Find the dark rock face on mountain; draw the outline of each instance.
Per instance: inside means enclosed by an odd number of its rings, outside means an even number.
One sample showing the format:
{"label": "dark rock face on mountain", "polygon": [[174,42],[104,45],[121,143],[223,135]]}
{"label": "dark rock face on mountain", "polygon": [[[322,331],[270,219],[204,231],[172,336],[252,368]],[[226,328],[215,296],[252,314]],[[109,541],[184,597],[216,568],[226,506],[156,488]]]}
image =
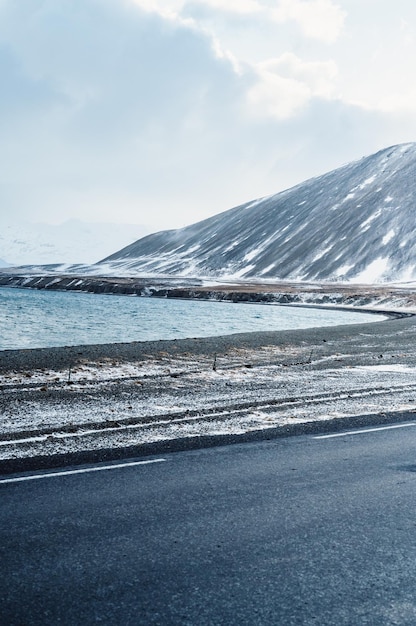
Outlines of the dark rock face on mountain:
{"label": "dark rock face on mountain", "polygon": [[141,239],[100,262],[120,271],[136,269],[139,274],[276,279],[367,282],[406,281],[416,277],[416,144],[405,144],[389,148],[272,196],[248,203],[182,229],[160,232]]}

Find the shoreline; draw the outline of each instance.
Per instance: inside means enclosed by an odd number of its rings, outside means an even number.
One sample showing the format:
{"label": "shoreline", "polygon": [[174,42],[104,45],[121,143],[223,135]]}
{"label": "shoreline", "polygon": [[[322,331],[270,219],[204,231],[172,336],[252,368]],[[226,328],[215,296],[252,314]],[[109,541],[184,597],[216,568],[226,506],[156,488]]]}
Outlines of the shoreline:
{"label": "shoreline", "polygon": [[0,271],[0,286],[142,296],[148,297],[213,300],[352,311],[382,315],[388,319],[371,322],[292,330],[252,332],[210,337],[9,350],[0,350],[0,472],[6,473],[115,459],[316,432],[322,432],[416,418],[416,295],[412,289],[383,286],[237,282],[206,284],[200,279],[147,279],[8,274]]}
{"label": "shoreline", "polygon": [[[203,300],[210,303],[219,302],[226,302],[234,304],[250,304],[280,307],[280,312],[288,307],[292,309],[295,320],[297,315],[296,309],[302,309],[306,311],[311,309],[318,311],[324,312],[326,323],[323,327],[334,325],[348,325],[360,323],[359,314],[365,315],[368,319],[362,318],[367,323],[373,323],[371,317],[375,315],[378,316],[381,322],[384,318],[394,318],[407,317],[415,314],[410,311],[406,311],[392,310],[384,308],[373,308],[369,307],[346,305],[309,302],[286,301],[281,294],[263,294],[255,292],[250,294],[242,288],[242,290],[237,292],[233,290],[228,294],[230,297],[224,298],[224,292],[220,291],[215,293],[216,298],[212,297],[213,292],[202,292],[195,296],[194,292],[186,290],[181,292],[181,295],[177,297],[177,289],[171,289],[169,299],[178,301],[179,302],[184,300],[188,301]],[[156,341],[161,341],[157,338],[151,339],[156,334],[153,332],[141,332],[136,329],[136,332],[125,333],[115,332],[112,337],[108,330],[104,333],[98,333],[96,337],[92,337],[97,341],[91,342],[91,334],[95,334],[81,328],[81,331],[77,339],[83,343],[72,343],[74,338],[70,333],[55,335],[53,341],[56,343],[48,346],[51,337],[44,337],[40,328],[38,340],[34,346],[27,345],[27,338],[20,342],[22,347],[17,346],[13,346],[10,342],[5,340],[0,348],[0,354],[7,352],[11,352],[22,350],[29,356],[29,350],[49,349],[54,350],[60,347],[65,347],[69,350],[82,352],[84,349],[88,351],[88,346],[95,346],[95,352],[99,351],[97,346],[105,345],[137,343]],[[179,341],[186,340],[186,337],[180,336],[175,337],[175,335],[185,334],[183,325],[180,327],[182,332],[171,333],[167,332],[163,333],[168,337],[163,341]],[[18,289],[20,293],[25,289],[40,291],[47,291],[51,289],[42,287],[36,288],[32,286],[22,286],[6,287],[0,285],[0,296],[1,294],[1,289]],[[189,337],[204,337],[203,333],[207,331],[207,328],[200,327],[196,327],[195,330],[187,329]],[[261,329],[268,325],[265,321],[260,324],[257,324],[258,330],[244,330],[244,328],[250,327],[250,324],[239,324],[243,329],[240,333],[245,333],[262,332]],[[319,316],[311,322],[307,317],[313,316],[312,312],[306,315],[305,327],[307,328],[320,323]],[[152,297],[157,299],[160,303],[168,297],[164,295],[159,295],[155,292],[153,296],[148,294],[139,296],[147,300]],[[71,289],[61,289],[54,278],[52,291],[58,291],[62,293],[72,291]],[[234,330],[235,324],[228,324],[229,328],[224,328],[223,332],[233,334],[239,334]],[[242,310],[233,310],[232,317],[239,316]],[[88,299],[89,309],[93,310],[95,305]],[[99,300],[99,306],[107,306],[101,297]],[[347,313],[347,320],[341,319],[344,317],[338,313]],[[74,292],[83,293],[87,293],[82,290],[75,289]],[[123,306],[122,302],[118,299],[118,306]],[[212,310],[215,310],[215,304],[211,304]],[[283,313],[283,316],[291,317],[291,313],[288,315]],[[242,317],[245,317],[246,313],[242,312]],[[78,320],[73,319],[74,323],[77,324]],[[215,338],[217,335],[207,335]],[[111,293],[106,295],[120,295]],[[7,340],[7,333],[3,338]],[[2,360],[0,357],[0,369]],[[141,334],[142,338],[137,339]],[[275,308],[277,316],[279,314]],[[127,307],[128,310],[133,307]],[[262,310],[262,316],[265,309]],[[61,345],[58,340],[62,341]],[[109,342],[107,338],[111,338]]]}
{"label": "shoreline", "polygon": [[[126,362],[144,358],[142,354],[154,354],[161,350],[174,355],[189,351],[197,354],[202,353],[213,354],[237,343],[248,348],[257,348],[275,341],[286,343],[298,342],[305,335],[319,335],[330,329],[342,336],[342,328],[364,329],[374,325],[399,319],[405,319],[416,317],[416,313],[410,312],[388,311],[354,309],[334,306],[331,310],[345,310],[359,313],[385,316],[386,319],[362,323],[283,330],[269,331],[254,331],[202,337],[195,337],[172,339],[164,339],[124,342],[115,342],[27,348],[0,349],[0,374],[13,369],[18,371],[27,369],[35,366],[41,368],[47,367],[52,359],[54,369],[63,369],[86,360],[105,359],[117,358]],[[327,307],[320,305],[298,305],[307,308],[311,307],[325,310]]]}
{"label": "shoreline", "polygon": [[112,295],[123,295],[160,298],[217,300],[222,301],[305,305],[315,305],[327,307],[342,307],[367,310],[399,310],[407,309],[416,311],[416,290],[414,286],[381,284],[377,285],[370,285],[347,283],[332,283],[281,281],[271,281],[239,280],[214,278],[172,277],[118,277],[49,273],[28,268],[26,273],[18,269],[6,271],[0,270],[0,287],[61,291],[73,291]]}
{"label": "shoreline", "polygon": [[286,331],[243,333],[218,337],[51,348],[0,351],[0,471],[7,473],[74,463],[105,460],[214,445],[280,437],[332,428],[344,428],[398,419],[414,419],[416,411],[416,321],[413,315],[397,316],[395,312],[388,320],[370,323]]}

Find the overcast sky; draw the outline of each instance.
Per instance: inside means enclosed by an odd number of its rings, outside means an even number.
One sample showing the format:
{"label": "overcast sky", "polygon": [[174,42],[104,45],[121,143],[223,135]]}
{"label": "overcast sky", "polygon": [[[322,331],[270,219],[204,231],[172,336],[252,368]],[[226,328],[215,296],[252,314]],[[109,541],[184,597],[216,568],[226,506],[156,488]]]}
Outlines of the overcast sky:
{"label": "overcast sky", "polygon": [[0,0],[0,213],[37,222],[60,223],[68,219],[146,224],[153,230],[183,226],[249,200],[280,191],[296,183],[393,144],[416,140],[416,0],[167,0]]}

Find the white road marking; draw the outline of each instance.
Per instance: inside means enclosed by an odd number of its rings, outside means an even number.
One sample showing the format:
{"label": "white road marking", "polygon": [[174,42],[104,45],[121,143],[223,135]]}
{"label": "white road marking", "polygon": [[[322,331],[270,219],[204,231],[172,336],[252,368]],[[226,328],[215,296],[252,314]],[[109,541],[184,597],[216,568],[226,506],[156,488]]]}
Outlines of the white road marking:
{"label": "white road marking", "polygon": [[315,439],[325,439],[339,437],[349,436],[362,434],[393,429],[405,428],[409,427],[416,426],[416,423],[405,423],[407,424],[402,424],[383,427],[379,427],[368,429],[364,429],[353,431],[351,431],[326,435],[316,436],[312,437]]}
{"label": "white road marking", "polygon": [[95,467],[55,472],[52,472],[44,474],[38,474],[19,477],[4,479],[0,479],[0,484],[42,479],[59,476],[64,476],[85,473],[95,472],[136,466],[157,463],[164,462],[167,460],[161,457],[161,459],[124,463]]}

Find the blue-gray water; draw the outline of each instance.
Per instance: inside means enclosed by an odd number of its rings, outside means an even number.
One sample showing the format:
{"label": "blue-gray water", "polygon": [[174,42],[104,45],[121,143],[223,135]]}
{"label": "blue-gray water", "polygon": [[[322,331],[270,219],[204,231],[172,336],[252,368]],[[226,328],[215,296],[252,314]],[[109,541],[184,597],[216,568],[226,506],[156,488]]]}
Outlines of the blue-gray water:
{"label": "blue-gray water", "polygon": [[273,305],[163,299],[91,294],[75,292],[59,292],[9,288],[0,288],[0,349],[12,349],[119,342],[139,341],[220,335],[253,331],[280,330],[376,321],[383,317],[352,312],[277,306]]}

